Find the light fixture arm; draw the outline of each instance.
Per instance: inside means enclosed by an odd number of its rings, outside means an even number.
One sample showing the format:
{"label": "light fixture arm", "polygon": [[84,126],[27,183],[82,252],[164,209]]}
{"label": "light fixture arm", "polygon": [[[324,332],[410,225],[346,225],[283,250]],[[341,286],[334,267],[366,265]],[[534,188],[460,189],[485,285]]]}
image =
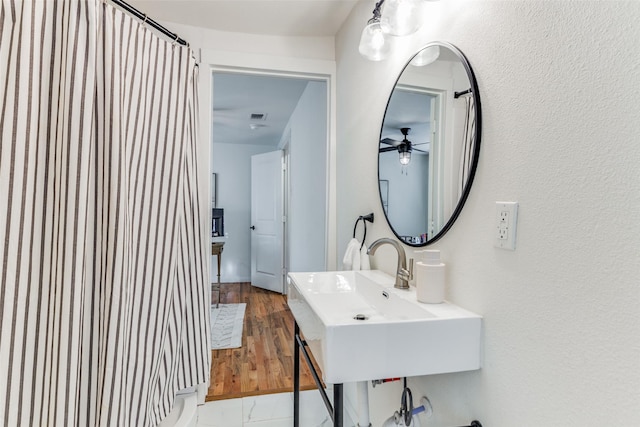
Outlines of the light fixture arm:
{"label": "light fixture arm", "polygon": [[385,0],[381,0],[377,2],[376,3],[373,12],[373,16],[368,22],[368,24],[375,22],[379,22],[381,17],[381,8]]}

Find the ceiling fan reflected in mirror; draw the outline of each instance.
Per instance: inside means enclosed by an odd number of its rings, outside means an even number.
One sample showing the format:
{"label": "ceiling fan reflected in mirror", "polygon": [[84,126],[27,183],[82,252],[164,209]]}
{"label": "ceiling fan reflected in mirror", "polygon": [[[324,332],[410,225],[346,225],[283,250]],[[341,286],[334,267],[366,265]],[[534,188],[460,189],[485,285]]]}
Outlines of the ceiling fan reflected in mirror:
{"label": "ceiling fan reflected in mirror", "polygon": [[411,155],[412,151],[415,151],[428,154],[428,146],[426,151],[416,148],[417,145],[428,145],[429,142],[415,144],[410,141],[407,137],[411,129],[407,127],[399,128],[404,138],[400,141],[389,138],[385,138],[380,141],[380,144],[384,144],[391,145],[388,147],[379,147],[379,153],[397,150],[399,154],[399,162],[403,165],[408,165],[411,160]]}

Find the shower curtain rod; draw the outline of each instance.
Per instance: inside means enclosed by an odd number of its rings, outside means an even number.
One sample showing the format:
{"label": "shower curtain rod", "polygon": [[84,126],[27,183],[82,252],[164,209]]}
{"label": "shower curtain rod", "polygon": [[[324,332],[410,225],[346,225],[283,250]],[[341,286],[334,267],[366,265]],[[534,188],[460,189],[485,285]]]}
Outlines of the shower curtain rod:
{"label": "shower curtain rod", "polygon": [[472,93],[472,89],[470,87],[469,89],[459,92],[454,92],[454,97],[455,99],[459,98],[459,97],[467,94],[471,94]]}
{"label": "shower curtain rod", "polygon": [[189,43],[183,39],[178,36],[177,34],[173,33],[157,22],[124,1],[122,0],[108,0],[120,7],[127,12],[133,15],[137,18],[148,24],[175,42],[188,47]]}

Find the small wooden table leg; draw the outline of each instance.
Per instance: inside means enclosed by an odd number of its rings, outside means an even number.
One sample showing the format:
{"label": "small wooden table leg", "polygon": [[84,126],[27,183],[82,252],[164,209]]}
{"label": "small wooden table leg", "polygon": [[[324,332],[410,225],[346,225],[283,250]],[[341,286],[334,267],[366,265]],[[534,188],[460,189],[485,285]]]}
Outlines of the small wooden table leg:
{"label": "small wooden table leg", "polygon": [[219,308],[220,298],[221,271],[221,255],[223,251],[224,242],[213,242],[211,247],[212,251],[212,255],[217,256],[217,284],[213,284],[213,291],[218,293],[217,294],[216,308]]}

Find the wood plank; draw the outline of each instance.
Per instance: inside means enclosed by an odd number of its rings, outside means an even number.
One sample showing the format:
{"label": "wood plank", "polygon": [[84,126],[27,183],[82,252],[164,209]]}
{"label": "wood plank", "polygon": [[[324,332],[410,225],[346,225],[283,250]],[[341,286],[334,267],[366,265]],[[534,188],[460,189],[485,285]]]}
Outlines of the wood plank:
{"label": "wood plank", "polygon": [[[222,283],[220,287],[220,303],[247,303],[241,349],[212,350],[211,379],[206,401],[226,399],[274,393],[291,392],[293,388],[293,348],[294,320],[286,302],[286,296],[251,286],[250,283]],[[301,359],[300,381],[302,390],[315,389],[315,383],[305,361]],[[217,293],[212,292],[212,305],[217,302]]]}

